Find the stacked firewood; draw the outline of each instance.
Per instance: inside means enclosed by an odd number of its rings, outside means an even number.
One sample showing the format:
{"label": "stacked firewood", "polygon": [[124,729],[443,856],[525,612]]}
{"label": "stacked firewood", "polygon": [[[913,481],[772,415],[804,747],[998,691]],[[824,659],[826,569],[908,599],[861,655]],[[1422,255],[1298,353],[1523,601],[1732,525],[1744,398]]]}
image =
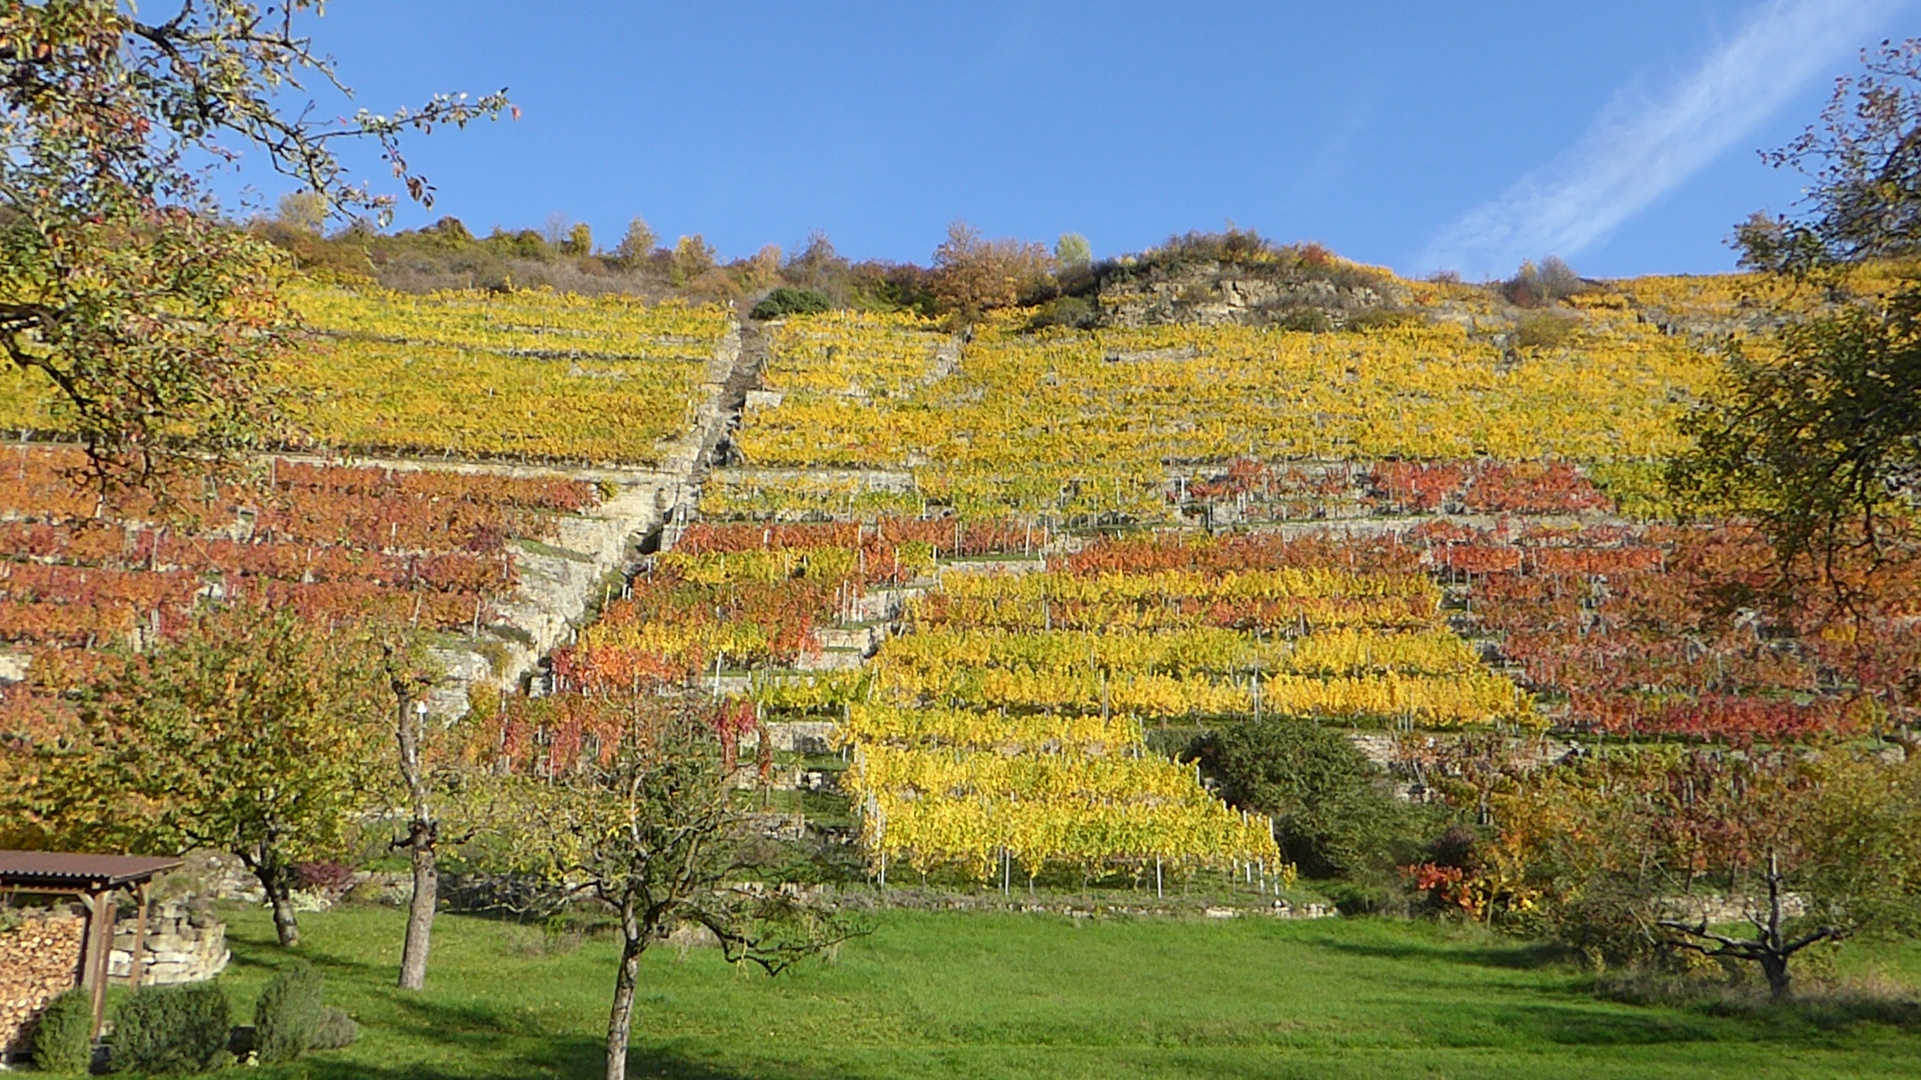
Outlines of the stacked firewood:
{"label": "stacked firewood", "polygon": [[0,933],[0,1053],[13,1054],[26,1050],[35,1017],[54,996],[76,985],[86,920],[61,910],[47,915],[28,918],[12,931]]}

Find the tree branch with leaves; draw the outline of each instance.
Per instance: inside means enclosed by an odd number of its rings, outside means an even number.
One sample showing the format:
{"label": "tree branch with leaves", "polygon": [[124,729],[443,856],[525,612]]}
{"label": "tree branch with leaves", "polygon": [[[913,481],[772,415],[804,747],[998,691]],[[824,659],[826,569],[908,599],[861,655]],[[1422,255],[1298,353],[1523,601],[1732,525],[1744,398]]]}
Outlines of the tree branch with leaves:
{"label": "tree branch with leaves", "polygon": [[434,186],[411,168],[401,148],[405,135],[496,116],[511,108],[505,96],[436,95],[420,108],[319,119],[314,101],[289,112],[279,100],[314,88],[347,97],[333,65],[298,30],[303,17],[321,11],[317,0],[262,5],[234,0],[183,0],[164,21],[146,21],[137,6],[116,0],[0,0],[0,356],[43,381],[53,404],[49,427],[79,438],[88,450],[91,477],[105,493],[123,486],[156,487],[165,474],[229,466],[236,456],[280,437],[287,404],[265,384],[266,365],[285,347],[295,326],[274,291],[285,265],[272,247],[223,220],[204,183],[204,171],[255,147],[275,171],[297,180],[338,212],[366,211],[388,221],[395,200],[350,182],[335,148],[344,142],[372,140],[411,199],[431,206]]}

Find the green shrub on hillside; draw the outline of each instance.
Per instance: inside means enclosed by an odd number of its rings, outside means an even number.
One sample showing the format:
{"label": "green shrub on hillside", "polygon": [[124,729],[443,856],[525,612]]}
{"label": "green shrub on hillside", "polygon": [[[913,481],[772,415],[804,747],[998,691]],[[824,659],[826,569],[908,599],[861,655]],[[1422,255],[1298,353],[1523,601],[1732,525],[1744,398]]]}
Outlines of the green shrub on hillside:
{"label": "green shrub on hillside", "polygon": [[56,996],[42,1011],[31,1043],[36,1071],[64,1075],[86,1074],[89,1070],[92,1056],[92,1014],[90,997],[86,991],[76,988]]}
{"label": "green shrub on hillside", "polygon": [[1333,327],[1332,320],[1324,310],[1314,307],[1304,306],[1291,308],[1277,314],[1274,322],[1275,328],[1290,331],[1320,333],[1330,331]]}
{"label": "green shrub on hillside", "polygon": [[816,291],[783,286],[773,290],[751,310],[750,317],[757,320],[766,320],[792,315],[820,314],[831,310],[831,304],[826,296]]}
{"label": "green shrub on hillside", "polygon": [[111,1041],[113,1069],[143,1073],[174,1073],[206,1071],[224,1065],[228,1057],[226,1051],[231,1025],[230,1008],[225,994],[211,983],[145,988],[128,997],[114,1013],[114,1029]]}
{"label": "green shrub on hillside", "polygon": [[1074,296],[1063,296],[1041,305],[1026,327],[1030,332],[1057,326],[1078,329],[1090,329],[1098,324],[1098,311],[1094,304],[1085,298]]}
{"label": "green shrub on hillside", "polygon": [[1272,816],[1281,852],[1308,877],[1342,877],[1390,865],[1402,847],[1410,846],[1410,822],[1384,789],[1383,773],[1341,732],[1302,719],[1270,718],[1243,722],[1197,739],[1185,756],[1200,763],[1229,804]]}

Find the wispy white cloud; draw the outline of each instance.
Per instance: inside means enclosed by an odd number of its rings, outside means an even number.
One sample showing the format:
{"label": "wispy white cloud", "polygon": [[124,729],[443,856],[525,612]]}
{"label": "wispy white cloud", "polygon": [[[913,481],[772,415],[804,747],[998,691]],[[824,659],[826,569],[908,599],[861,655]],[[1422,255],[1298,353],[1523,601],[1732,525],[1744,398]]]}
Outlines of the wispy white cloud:
{"label": "wispy white cloud", "polygon": [[1868,42],[1861,39],[1885,16],[1910,0],[1774,0],[1758,8],[1739,30],[1666,93],[1650,98],[1622,93],[1599,114],[1580,140],[1548,164],[1522,178],[1499,196],[1462,216],[1433,238],[1417,260],[1420,270],[1451,268],[1473,276],[1510,272],[1523,259],[1551,253],[1571,257],[1605,238],[1623,222],[1697,173],[1805,88],[1811,79],[1836,72],[1837,63]]}

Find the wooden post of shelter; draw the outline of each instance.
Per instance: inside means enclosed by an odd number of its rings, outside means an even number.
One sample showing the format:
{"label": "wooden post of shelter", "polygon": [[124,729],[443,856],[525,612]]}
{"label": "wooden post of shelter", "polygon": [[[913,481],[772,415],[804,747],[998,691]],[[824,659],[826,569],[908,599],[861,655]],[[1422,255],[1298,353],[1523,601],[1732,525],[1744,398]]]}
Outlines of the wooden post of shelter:
{"label": "wooden post of shelter", "polygon": [[145,965],[144,947],[149,882],[157,875],[181,866],[180,858],[0,850],[0,891],[73,897],[86,903],[87,921],[78,970],[80,986],[90,992],[93,1037],[97,1038],[102,1027],[114,932],[115,894],[128,888],[136,891],[139,916],[129,971],[129,985],[138,988]]}

